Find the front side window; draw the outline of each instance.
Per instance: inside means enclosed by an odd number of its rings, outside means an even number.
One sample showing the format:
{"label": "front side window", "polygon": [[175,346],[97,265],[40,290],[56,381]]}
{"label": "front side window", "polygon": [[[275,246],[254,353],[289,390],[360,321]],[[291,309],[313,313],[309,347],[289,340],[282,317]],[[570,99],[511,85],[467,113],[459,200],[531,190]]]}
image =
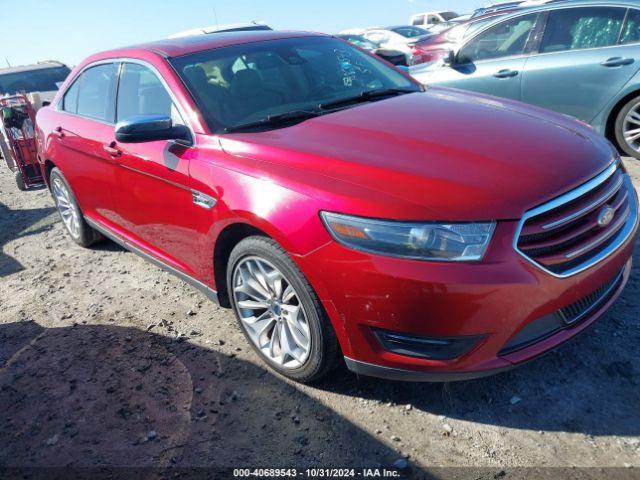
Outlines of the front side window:
{"label": "front side window", "polygon": [[63,110],[97,120],[109,122],[113,122],[113,108],[115,87],[117,75],[117,68],[115,64],[109,63],[88,68],[77,78],[73,84],[65,94],[62,106]]}
{"label": "front side window", "polygon": [[147,67],[139,64],[129,63],[124,63],[121,69],[116,110],[116,122],[140,115],[159,115],[170,117],[175,125],[185,125],[169,94],[161,81],[153,71]]}
{"label": "front side window", "polygon": [[640,10],[633,9],[629,11],[626,23],[621,36],[621,43],[624,44],[640,43]]}
{"label": "front side window", "polygon": [[326,37],[306,37],[247,44],[211,50],[172,59],[171,63],[184,81],[213,131],[229,130],[242,125],[275,116],[294,112],[319,110],[321,106],[355,97],[359,98],[364,93],[388,89],[420,91],[420,87],[398,71],[349,44],[337,39]]}
{"label": "front side window", "polygon": [[413,18],[412,25],[417,26],[423,25],[424,23],[425,17],[424,15],[420,15]]}
{"label": "front side window", "polygon": [[518,17],[502,22],[495,26],[490,28],[473,39],[462,48],[458,56],[460,62],[465,63],[471,63],[479,61],[514,56],[523,54],[529,37],[534,27],[537,17],[536,13]]}
{"label": "front side window", "polygon": [[621,30],[625,14],[625,10],[621,8],[609,7],[590,7],[586,8],[572,8],[550,12],[539,52],[544,53],[604,47],[616,44]]}

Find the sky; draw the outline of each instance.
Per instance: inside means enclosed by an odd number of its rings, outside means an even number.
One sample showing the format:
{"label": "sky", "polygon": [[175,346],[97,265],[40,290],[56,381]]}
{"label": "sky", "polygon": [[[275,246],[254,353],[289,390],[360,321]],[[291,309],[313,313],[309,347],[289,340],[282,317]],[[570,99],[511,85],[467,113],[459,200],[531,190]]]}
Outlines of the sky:
{"label": "sky", "polygon": [[51,0],[0,0],[3,16],[0,45],[0,67],[6,66],[8,61],[13,66],[33,63],[43,60],[59,60],[73,66],[92,53],[117,47],[165,38],[172,33],[210,25],[253,21],[264,21],[276,29],[290,29],[334,33],[347,28],[406,24],[412,14],[431,10],[453,10],[462,14],[484,5],[490,0],[319,0],[310,1],[294,0]]}

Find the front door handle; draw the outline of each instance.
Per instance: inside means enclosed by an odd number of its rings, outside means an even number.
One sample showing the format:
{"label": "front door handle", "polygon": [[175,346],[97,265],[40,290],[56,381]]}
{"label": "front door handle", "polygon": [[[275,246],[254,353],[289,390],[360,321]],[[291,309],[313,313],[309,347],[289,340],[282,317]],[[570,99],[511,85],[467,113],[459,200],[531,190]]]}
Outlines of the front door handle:
{"label": "front door handle", "polygon": [[117,146],[116,142],[112,142],[112,143],[103,146],[103,149],[109,156],[113,158],[117,158],[121,156],[122,155],[122,151],[121,150],[117,148]]}
{"label": "front door handle", "polygon": [[635,60],[632,58],[616,57],[612,57],[600,63],[602,66],[611,68],[614,67],[618,67],[632,64]]}
{"label": "front door handle", "polygon": [[520,73],[516,70],[506,69],[502,69],[494,74],[494,77],[499,78],[509,78],[517,76]]}
{"label": "front door handle", "polygon": [[65,135],[62,126],[61,128],[60,126],[56,128],[53,133],[54,136],[60,139],[64,138]]}

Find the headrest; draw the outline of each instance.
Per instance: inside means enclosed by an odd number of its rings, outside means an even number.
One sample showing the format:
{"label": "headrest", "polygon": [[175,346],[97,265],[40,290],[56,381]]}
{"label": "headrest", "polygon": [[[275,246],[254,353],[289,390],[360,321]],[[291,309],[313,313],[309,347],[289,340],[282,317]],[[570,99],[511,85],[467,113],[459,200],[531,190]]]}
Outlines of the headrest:
{"label": "headrest", "polygon": [[232,85],[232,94],[236,96],[255,96],[263,90],[263,84],[261,76],[257,71],[250,69],[245,69],[237,72],[234,77]]}
{"label": "headrest", "polygon": [[208,78],[203,68],[198,65],[190,66],[184,69],[184,74],[194,85],[201,86],[208,84]]}

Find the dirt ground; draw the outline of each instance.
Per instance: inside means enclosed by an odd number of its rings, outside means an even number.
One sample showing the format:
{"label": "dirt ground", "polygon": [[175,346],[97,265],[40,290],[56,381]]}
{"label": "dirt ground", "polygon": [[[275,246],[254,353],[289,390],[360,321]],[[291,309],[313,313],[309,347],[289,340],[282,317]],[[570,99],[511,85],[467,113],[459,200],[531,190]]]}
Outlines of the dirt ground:
{"label": "dirt ground", "polygon": [[[640,247],[629,286],[610,313],[594,328],[557,351],[514,371],[486,379],[450,384],[409,384],[357,377],[341,368],[325,383],[311,387],[293,384],[266,371],[239,331],[232,313],[213,305],[199,292],[108,241],[86,251],[67,238],[47,190],[18,192],[7,169],[0,173],[0,467],[64,466],[83,467],[259,467],[387,465],[407,456],[415,476],[445,477],[454,473],[437,467],[488,467],[473,478],[515,477],[518,467],[618,467],[617,473],[631,479],[640,465]],[[627,161],[636,183],[640,189],[640,161]],[[588,473],[595,479],[605,472],[595,468]]]}

